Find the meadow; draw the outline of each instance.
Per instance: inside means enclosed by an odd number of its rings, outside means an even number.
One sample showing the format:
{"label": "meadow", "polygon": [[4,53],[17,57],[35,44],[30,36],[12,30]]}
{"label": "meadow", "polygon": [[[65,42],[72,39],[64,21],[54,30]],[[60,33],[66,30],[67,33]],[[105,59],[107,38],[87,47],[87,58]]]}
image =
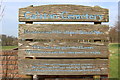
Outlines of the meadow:
{"label": "meadow", "polygon": [[109,44],[110,58],[109,56],[110,62],[110,73],[109,77],[112,78],[118,78],[118,69],[119,71],[118,66],[118,58],[120,58],[120,54],[119,56],[118,52],[120,49],[120,44],[114,43],[110,43],[112,44]]}

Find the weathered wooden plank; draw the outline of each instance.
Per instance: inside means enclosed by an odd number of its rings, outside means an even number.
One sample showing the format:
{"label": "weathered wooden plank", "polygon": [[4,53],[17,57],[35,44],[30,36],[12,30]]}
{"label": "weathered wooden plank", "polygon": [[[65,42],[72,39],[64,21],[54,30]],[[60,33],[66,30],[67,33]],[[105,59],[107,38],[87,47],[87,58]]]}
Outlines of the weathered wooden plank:
{"label": "weathered wooden plank", "polygon": [[30,21],[37,22],[45,21],[50,22],[50,21],[59,22],[74,21],[89,22],[87,21],[92,22],[108,22],[109,20],[108,9],[102,8],[98,6],[92,7],[88,6],[76,5],[43,5],[41,6],[33,6],[32,8],[32,6],[24,8],[20,8],[19,11],[19,21],[22,22]]}
{"label": "weathered wooden plank", "polygon": [[95,25],[79,24],[19,24],[19,39],[83,39],[81,40],[85,39],[89,39],[102,40],[108,40],[109,36],[108,33],[108,29],[109,29],[108,25]]}
{"label": "weathered wooden plank", "polygon": [[6,65],[14,65],[18,64],[18,61],[16,60],[10,60],[6,61],[0,61],[1,64]]}
{"label": "weathered wooden plank", "polygon": [[77,39],[76,42],[72,41],[68,42],[70,41],[59,41],[59,40],[54,42],[53,40],[53,42],[51,41],[46,42],[48,41],[23,41],[19,40],[19,45],[18,43],[19,49],[77,49],[75,50],[80,49],[98,49],[107,50],[108,48],[109,47],[103,44],[96,44],[88,42],[89,43],[85,42],[87,43],[83,42],[85,43],[80,43]]}
{"label": "weathered wooden plank", "polygon": [[19,73],[21,74],[42,75],[103,75],[108,74],[108,60],[106,59],[35,59],[37,60],[29,59],[21,59],[23,60],[19,60]]}
{"label": "weathered wooden plank", "polygon": [[27,57],[33,56],[36,57],[54,57],[59,58],[57,57],[61,58],[59,57],[71,58],[69,57],[74,58],[94,58],[99,57],[103,58],[108,57],[109,53],[108,55],[108,47],[105,45],[104,45],[88,44],[76,42],[55,42],[57,43],[53,42],[36,42],[24,41],[26,42],[22,41],[24,42],[19,43],[19,51],[18,56],[22,58]]}
{"label": "weathered wooden plank", "polygon": [[18,73],[18,69],[16,70],[0,70],[0,73],[5,73],[8,72],[6,73],[17,74]]}
{"label": "weathered wooden plank", "polygon": [[17,60],[19,58],[16,56],[0,56],[0,59],[3,60]]}
{"label": "weathered wooden plank", "polygon": [[17,52],[19,51],[16,50],[3,50],[0,55],[1,56],[17,56]]}
{"label": "weathered wooden plank", "polygon": [[10,64],[6,65],[2,65],[2,69],[5,70],[17,70],[18,68],[18,64],[14,65],[8,65]]}

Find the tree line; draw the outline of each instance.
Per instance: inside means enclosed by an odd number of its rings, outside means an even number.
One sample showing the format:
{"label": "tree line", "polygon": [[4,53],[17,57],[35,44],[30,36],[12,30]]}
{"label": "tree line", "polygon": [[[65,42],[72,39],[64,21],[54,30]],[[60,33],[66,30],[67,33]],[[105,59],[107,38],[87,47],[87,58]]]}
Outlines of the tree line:
{"label": "tree line", "polygon": [[119,21],[117,22],[116,23],[113,27],[110,27],[109,34],[109,39],[111,43],[119,43],[120,41],[120,36],[119,38],[120,30],[120,22]]}
{"label": "tree line", "polygon": [[0,35],[1,38],[0,42],[2,46],[17,46],[18,45],[18,41],[17,37],[4,35]]}

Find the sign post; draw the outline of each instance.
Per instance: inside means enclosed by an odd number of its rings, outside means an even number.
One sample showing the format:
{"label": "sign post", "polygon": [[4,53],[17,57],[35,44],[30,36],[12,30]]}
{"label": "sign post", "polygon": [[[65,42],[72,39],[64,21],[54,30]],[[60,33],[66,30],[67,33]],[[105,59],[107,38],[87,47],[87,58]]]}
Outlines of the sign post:
{"label": "sign post", "polygon": [[[41,6],[32,6],[24,8],[20,8],[19,11],[19,21],[22,22],[26,22],[26,24],[19,24],[19,52],[18,57],[19,55],[19,72],[20,74],[31,75],[40,75],[38,76],[47,75],[52,76],[57,75],[61,75],[65,76],[70,75],[76,76],[74,75],[84,75],[88,76],[93,75],[93,78],[99,77],[99,79],[101,75],[108,75],[109,73],[109,57],[108,45],[109,41],[109,26],[107,25],[102,25],[101,22],[107,22],[109,21],[108,10],[97,6],[94,7],[77,5],[45,5]],[[33,24],[33,22],[69,22],[67,23],[76,22],[94,22],[94,24]]]}

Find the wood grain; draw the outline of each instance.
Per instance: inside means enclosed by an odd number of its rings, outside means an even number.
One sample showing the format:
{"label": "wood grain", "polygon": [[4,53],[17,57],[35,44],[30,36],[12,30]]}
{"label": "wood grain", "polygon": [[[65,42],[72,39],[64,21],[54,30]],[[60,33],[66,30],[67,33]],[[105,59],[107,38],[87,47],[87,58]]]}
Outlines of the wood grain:
{"label": "wood grain", "polygon": [[24,60],[19,60],[19,73],[22,74],[37,75],[97,75],[95,74],[99,75],[103,75],[108,74],[108,60],[106,59],[41,59],[37,60],[39,59],[33,60],[34,59],[27,60],[29,59],[22,59]]}
{"label": "wood grain", "polygon": [[[35,22],[52,22],[50,21],[57,22],[67,22],[65,21],[69,22],[67,21],[74,22],[78,21],[81,22],[107,22],[109,21],[109,17],[108,13],[109,13],[108,9],[102,8],[98,6],[91,7],[91,6],[74,5],[73,5],[44,5],[40,6],[33,6],[33,7],[31,6],[23,8],[20,8],[19,11],[19,21],[22,22],[32,21]],[[69,17],[66,15],[80,15],[85,16],[87,13],[91,18],[89,19],[89,18],[71,19],[72,18],[67,19],[61,18],[61,16],[59,16],[63,13],[61,12],[66,12],[64,15],[65,17]],[[57,18],[47,18],[43,19],[45,18],[40,18],[40,19],[35,17],[36,16],[36,12],[37,12],[42,15],[45,14],[49,15],[53,14],[54,15],[58,15],[59,17]],[[34,19],[26,19],[24,13],[25,15],[25,11],[26,12],[28,11],[31,13],[26,15],[31,16],[32,16],[36,18]],[[97,15],[101,15],[103,16],[101,20],[99,20],[99,17],[96,17],[96,19],[91,19],[92,18],[94,18],[92,17]]]}
{"label": "wood grain", "polygon": [[[81,40],[85,39],[89,39],[102,40],[109,40],[109,36],[108,33],[109,35],[108,31],[109,27],[108,25],[96,25],[80,24],[19,24],[19,39],[83,39]],[[93,32],[96,31],[98,32]]]}
{"label": "wood grain", "polygon": [[[33,56],[36,57],[43,57],[43,58],[47,57],[51,58],[49,57],[53,58],[51,57],[58,58],[98,58],[96,57],[103,58],[107,58],[109,56],[108,47],[105,45],[89,44],[88,42],[88,44],[76,42],[55,42],[57,43],[53,42],[37,42],[25,41],[21,41],[23,42],[19,43],[19,51],[18,56],[22,58],[27,57]],[[35,51],[39,51],[39,53],[34,53],[36,52],[30,53],[25,50]],[[74,52],[84,52],[82,53],[73,53]],[[48,53],[40,53],[42,52],[50,52]],[[65,52],[63,53],[59,53],[60,52]],[[90,53],[91,52],[96,52],[94,53]],[[53,53],[53,52],[57,52],[57,53]],[[85,53],[85,52],[89,52],[89,53]],[[72,53],[68,53],[71,52],[72,52]]]}

